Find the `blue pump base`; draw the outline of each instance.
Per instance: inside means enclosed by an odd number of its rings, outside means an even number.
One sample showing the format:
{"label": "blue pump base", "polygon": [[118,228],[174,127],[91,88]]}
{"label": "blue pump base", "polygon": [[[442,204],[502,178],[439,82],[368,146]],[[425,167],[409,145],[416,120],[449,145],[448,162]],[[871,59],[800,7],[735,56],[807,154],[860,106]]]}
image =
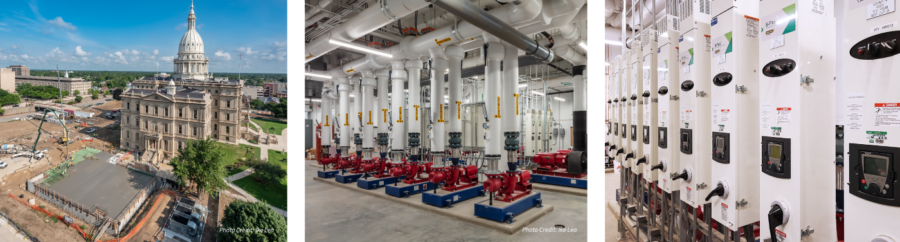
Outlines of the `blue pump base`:
{"label": "blue pump base", "polygon": [[578,188],[587,189],[587,180],[583,179],[571,178],[562,177],[545,175],[535,174],[532,173],[530,182],[535,183],[540,183],[554,185],[572,187]]}
{"label": "blue pump base", "polygon": [[[369,190],[383,187],[387,185],[392,185],[397,178],[392,177],[382,178],[376,178],[369,175],[369,177],[365,179],[361,179],[357,180],[357,187]],[[398,178],[401,179],[405,179],[405,175]]]}
{"label": "blue pump base", "polygon": [[450,192],[440,189],[437,190],[437,194],[434,193],[433,190],[428,192],[423,193],[422,202],[428,204],[439,207],[451,207],[453,203],[459,202],[478,196],[485,196],[484,190],[482,186],[474,186],[453,192]]}
{"label": "blue pump base", "polygon": [[[364,175],[362,174],[343,173],[345,174],[336,174],[335,176],[335,180],[340,183],[348,183],[355,182]],[[371,177],[371,174],[368,175]]]}
{"label": "blue pump base", "polygon": [[341,171],[337,171],[319,171],[317,172],[317,176],[320,178],[333,178]]}
{"label": "blue pump base", "polygon": [[397,183],[397,187],[391,184],[385,186],[385,193],[392,196],[400,198],[407,197],[411,195],[423,192],[433,188],[434,184],[431,182],[425,182],[419,183],[412,185],[404,183],[402,181]]}
{"label": "blue pump base", "polygon": [[510,203],[506,203],[501,201],[493,201],[493,205],[491,205],[489,200],[482,201],[475,204],[475,215],[479,217],[494,220],[494,221],[511,223],[515,221],[513,217],[535,206],[542,207],[541,193],[535,191],[533,194],[519,199]]}

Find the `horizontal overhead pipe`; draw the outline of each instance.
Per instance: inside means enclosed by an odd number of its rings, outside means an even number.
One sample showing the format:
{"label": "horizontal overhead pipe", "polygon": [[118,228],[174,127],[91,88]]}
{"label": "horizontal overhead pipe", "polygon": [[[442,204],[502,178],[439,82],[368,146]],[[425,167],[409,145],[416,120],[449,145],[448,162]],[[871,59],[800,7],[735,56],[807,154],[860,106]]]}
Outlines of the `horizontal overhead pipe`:
{"label": "horizontal overhead pipe", "polygon": [[508,24],[498,19],[480,8],[476,5],[471,3],[466,0],[425,0],[439,7],[474,25],[487,32],[498,37],[502,40],[517,48],[524,50],[528,54],[536,57],[546,62],[552,62],[554,55],[550,49],[540,45],[534,40],[523,34]]}

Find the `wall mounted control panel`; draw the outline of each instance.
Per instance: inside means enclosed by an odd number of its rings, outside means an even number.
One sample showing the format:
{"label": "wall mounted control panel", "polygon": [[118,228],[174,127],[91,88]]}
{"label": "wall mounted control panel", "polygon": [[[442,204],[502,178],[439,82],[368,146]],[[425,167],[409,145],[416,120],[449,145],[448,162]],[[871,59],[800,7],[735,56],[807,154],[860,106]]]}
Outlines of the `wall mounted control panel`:
{"label": "wall mounted control panel", "polygon": [[782,58],[784,59],[779,59],[772,61],[768,63],[762,67],[762,74],[767,77],[778,77],[786,75],[793,71],[797,65],[795,61],[790,59]]}
{"label": "wall mounted control panel", "polygon": [[678,44],[676,61],[670,61],[669,70],[678,70],[679,85],[677,94],[679,98],[679,107],[678,112],[679,120],[677,124],[672,126],[677,133],[679,152],[679,167],[672,167],[673,172],[690,171],[690,179],[673,179],[673,183],[678,183],[680,190],[680,196],[682,201],[689,206],[697,207],[710,202],[703,200],[714,184],[710,179],[710,163],[708,159],[710,148],[708,136],[711,131],[709,123],[711,118],[710,71],[711,66],[709,45],[710,35],[710,10],[708,4],[697,4],[692,1],[679,1],[679,36],[671,39],[677,39]]}
{"label": "wall mounted control panel", "polygon": [[900,167],[900,148],[859,144],[850,143],[850,167],[851,171],[849,175],[850,187],[850,194],[863,199],[877,203],[890,206],[900,207],[900,195],[895,191],[896,186],[900,185],[898,178],[898,167]]}
{"label": "wall mounted control panel", "polygon": [[731,153],[729,147],[731,145],[730,134],[721,132],[712,132],[712,159],[717,162],[724,164],[730,163],[730,155]]}
{"label": "wall mounted control panel", "polygon": [[658,134],[659,140],[658,142],[659,148],[666,149],[668,148],[668,127],[659,127],[658,130]]}
{"label": "wall mounted control panel", "polygon": [[900,50],[897,49],[898,39],[900,39],[900,31],[891,31],[874,35],[864,39],[851,46],[849,53],[851,57],[862,60],[872,60],[890,57],[900,53]]}

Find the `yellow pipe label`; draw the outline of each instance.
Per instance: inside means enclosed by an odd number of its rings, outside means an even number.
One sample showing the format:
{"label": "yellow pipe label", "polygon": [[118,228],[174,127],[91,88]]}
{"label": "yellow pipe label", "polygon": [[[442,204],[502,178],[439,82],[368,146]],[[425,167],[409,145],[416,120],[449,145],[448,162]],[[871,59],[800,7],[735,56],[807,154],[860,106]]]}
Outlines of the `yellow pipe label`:
{"label": "yellow pipe label", "polygon": [[461,101],[457,101],[455,102],[457,105],[457,119],[460,120],[461,106],[462,101],[461,103]]}
{"label": "yellow pipe label", "polygon": [[363,112],[358,112],[358,118],[360,123],[362,123],[363,119]]}
{"label": "yellow pipe label", "polygon": [[351,67],[350,69],[346,71],[346,73],[350,73],[356,71]]}
{"label": "yellow pipe label", "polygon": [[442,46],[440,45],[446,42],[451,41],[451,37],[450,39],[449,37],[441,40],[435,39],[436,44],[439,46]]}
{"label": "yellow pipe label", "polygon": [[403,123],[403,115],[402,113],[403,109],[402,107],[398,107],[399,111],[399,116],[398,114],[399,119],[396,121],[399,123]]}
{"label": "yellow pipe label", "polygon": [[345,113],[345,122],[344,126],[349,126],[349,113]]}
{"label": "yellow pipe label", "polygon": [[419,117],[419,107],[421,106],[417,105],[413,105],[413,106],[415,110],[415,121],[418,121],[419,120],[418,115]]}
{"label": "yellow pipe label", "polygon": [[367,125],[373,125],[372,120],[372,112],[370,109],[368,112],[368,120]]}
{"label": "yellow pipe label", "polygon": [[389,110],[387,109],[382,109],[383,113],[383,121],[386,125],[387,121],[386,120],[387,117],[386,112]]}
{"label": "yellow pipe label", "polygon": [[438,118],[437,122],[442,123],[444,122],[443,117],[443,104],[439,104],[439,120]]}
{"label": "yellow pipe label", "polygon": [[501,113],[500,106],[501,106],[500,99],[501,101],[500,96],[497,96],[497,114],[493,117],[497,118],[501,118],[501,114],[499,113]]}
{"label": "yellow pipe label", "polygon": [[308,53],[309,55],[305,57],[307,59],[315,57],[316,56],[311,53]]}
{"label": "yellow pipe label", "polygon": [[513,94],[516,100],[516,114],[518,117],[519,113],[519,98],[518,100],[519,94],[515,93]]}
{"label": "yellow pipe label", "polygon": [[326,122],[324,126],[327,127],[331,126],[329,124],[329,115],[326,115],[326,119],[325,120]]}

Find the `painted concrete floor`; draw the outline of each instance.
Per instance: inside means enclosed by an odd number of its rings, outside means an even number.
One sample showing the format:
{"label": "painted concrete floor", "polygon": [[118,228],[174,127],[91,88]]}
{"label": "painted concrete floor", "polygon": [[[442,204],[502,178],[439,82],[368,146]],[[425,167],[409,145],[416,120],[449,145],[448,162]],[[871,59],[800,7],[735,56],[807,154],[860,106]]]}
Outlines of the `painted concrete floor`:
{"label": "painted concrete floor", "polygon": [[[578,232],[520,232],[510,235],[494,230],[415,208],[406,207],[397,203],[313,180],[318,168],[306,166],[305,180],[306,192],[306,231],[305,240],[310,241],[587,241],[587,197],[545,191],[541,191],[545,204],[553,204],[555,209],[550,213],[530,224],[525,228],[552,228],[559,223],[568,228],[575,228]],[[605,209],[604,206],[591,209]]]}

